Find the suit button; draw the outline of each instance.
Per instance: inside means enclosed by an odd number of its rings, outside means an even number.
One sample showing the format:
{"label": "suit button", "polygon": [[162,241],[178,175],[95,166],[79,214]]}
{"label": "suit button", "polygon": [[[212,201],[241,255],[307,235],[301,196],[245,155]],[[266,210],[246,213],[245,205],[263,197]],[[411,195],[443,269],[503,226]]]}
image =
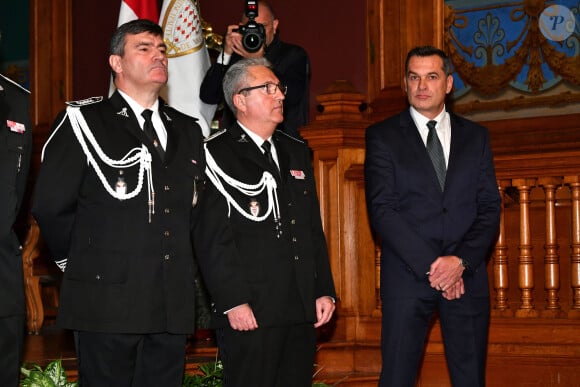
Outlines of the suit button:
{"label": "suit button", "polygon": [[170,259],[170,255],[168,254],[167,253],[164,257],[165,262],[166,261]]}
{"label": "suit button", "polygon": [[297,242],[297,238],[295,237],[293,237],[292,240],[292,242]]}
{"label": "suit button", "polygon": [[294,219],[292,219],[291,222],[292,225],[295,225],[296,224],[296,220]]}
{"label": "suit button", "polygon": [[165,191],[169,191],[170,189],[170,187],[166,185],[165,184],[164,189]]}
{"label": "suit button", "polygon": [[299,258],[298,256],[294,256],[294,258],[296,261],[300,259]]}
{"label": "suit button", "polygon": [[169,237],[170,236],[170,232],[169,231],[165,231],[164,234],[165,237]]}
{"label": "suit button", "polygon": [[307,195],[308,193],[307,189],[306,191],[305,189],[303,192],[304,195]]}
{"label": "suit button", "polygon": [[101,279],[100,275],[97,274],[95,277],[96,280],[100,280]]}
{"label": "suit button", "polygon": [[170,213],[170,209],[169,208],[165,208],[164,210],[165,214],[169,214]]}

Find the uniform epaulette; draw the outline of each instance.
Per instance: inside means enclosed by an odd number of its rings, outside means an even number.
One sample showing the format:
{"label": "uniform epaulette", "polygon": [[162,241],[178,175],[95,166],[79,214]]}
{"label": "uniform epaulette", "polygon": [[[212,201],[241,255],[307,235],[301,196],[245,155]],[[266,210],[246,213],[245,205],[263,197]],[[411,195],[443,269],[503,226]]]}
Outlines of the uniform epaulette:
{"label": "uniform epaulette", "polygon": [[86,99],[74,101],[67,101],[66,104],[73,107],[79,107],[94,104],[103,101],[103,97],[101,96],[97,96],[99,97],[91,97]]}
{"label": "uniform epaulette", "polygon": [[295,137],[294,137],[287,133],[281,130],[278,130],[277,128],[276,132],[277,132],[284,135],[289,138],[297,142],[305,144],[304,143],[304,141]]}
{"label": "uniform epaulette", "polygon": [[[0,74],[1,77],[7,82],[14,85],[15,86],[25,92],[29,94],[30,94],[30,91],[18,83],[7,77]],[[2,90],[2,88],[0,85],[0,90]]]}
{"label": "uniform epaulette", "polygon": [[204,139],[204,142],[207,142],[219,136],[227,131],[227,129],[222,129]]}

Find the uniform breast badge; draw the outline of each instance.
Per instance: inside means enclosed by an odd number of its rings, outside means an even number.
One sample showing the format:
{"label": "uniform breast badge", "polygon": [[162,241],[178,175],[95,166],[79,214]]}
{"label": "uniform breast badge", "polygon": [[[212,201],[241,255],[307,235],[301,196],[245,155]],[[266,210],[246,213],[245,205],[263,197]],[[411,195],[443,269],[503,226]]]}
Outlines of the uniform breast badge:
{"label": "uniform breast badge", "polygon": [[124,174],[123,170],[119,170],[119,176],[116,183],[115,188],[116,193],[122,195],[126,194],[127,192],[127,185],[124,179],[123,174]]}
{"label": "uniform breast badge", "polygon": [[260,211],[260,206],[259,202],[255,199],[251,199],[249,203],[249,209],[252,216],[256,217],[259,215]]}

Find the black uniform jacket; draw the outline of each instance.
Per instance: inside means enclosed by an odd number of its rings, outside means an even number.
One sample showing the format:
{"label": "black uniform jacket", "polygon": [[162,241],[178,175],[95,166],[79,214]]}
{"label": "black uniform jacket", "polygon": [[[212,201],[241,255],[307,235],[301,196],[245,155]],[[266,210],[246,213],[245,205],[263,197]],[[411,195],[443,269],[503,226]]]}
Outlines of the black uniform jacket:
{"label": "black uniform jacket", "polygon": [[315,299],[322,296],[335,297],[334,285],[329,262],[325,238],[321,224],[320,211],[308,148],[301,142],[277,130],[273,136],[280,167],[280,175],[270,167],[266,158],[257,146],[237,124],[231,128],[212,137],[206,141],[207,150],[226,174],[245,184],[257,184],[265,171],[270,171],[277,179],[277,190],[281,214],[281,235],[277,231],[273,215],[260,222],[253,221],[251,217],[262,216],[268,209],[268,198],[265,192],[252,196],[244,195],[225,183],[226,189],[250,218],[243,216],[232,205],[229,211],[225,198],[211,182],[207,182],[205,201],[201,209],[202,215],[200,225],[196,233],[196,245],[201,269],[213,303],[213,313],[218,327],[228,323],[224,312],[240,304],[249,303],[260,327],[284,325],[316,321]]}
{"label": "black uniform jacket", "polygon": [[32,129],[29,111],[29,92],[0,75],[0,285],[0,317],[25,314],[22,260],[21,256],[20,243],[13,229],[13,225],[17,216],[24,195],[29,167],[32,143]]}
{"label": "black uniform jacket", "polygon": [[[310,63],[308,55],[302,47],[284,42],[275,37],[265,51],[265,58],[272,64],[274,72],[281,82],[288,87],[286,97],[284,101],[284,121],[277,128],[295,137],[299,137],[298,128],[307,124],[309,115],[309,91]],[[219,104],[224,102],[222,83],[225,74],[229,66],[244,58],[234,53],[228,65],[214,63],[208,70],[203,80],[200,90],[200,99],[209,104]],[[231,127],[236,120],[231,111],[225,105],[222,120],[222,127]]]}
{"label": "black uniform jacket", "polygon": [[[56,261],[68,258],[63,280],[57,321],[62,328],[115,333],[191,333],[194,329],[194,285],[195,269],[191,234],[196,218],[196,207],[192,206],[195,191],[201,184],[205,163],[203,154],[201,129],[194,119],[179,112],[160,101],[160,115],[167,131],[168,141],[163,162],[152,145],[148,145],[152,158],[152,176],[155,194],[154,214],[149,222],[147,179],[144,175],[142,190],[135,198],[124,200],[115,199],[106,191],[72,131],[69,116],[63,113],[57,119],[54,130],[43,151],[43,159],[36,187],[33,213]],[[120,94],[116,93],[108,100],[85,104],[81,110],[99,145],[108,157],[118,161],[132,149],[149,143],[132,110]],[[127,184],[127,192],[131,192],[138,183],[138,165],[120,170],[98,162],[111,188],[122,177]]]}

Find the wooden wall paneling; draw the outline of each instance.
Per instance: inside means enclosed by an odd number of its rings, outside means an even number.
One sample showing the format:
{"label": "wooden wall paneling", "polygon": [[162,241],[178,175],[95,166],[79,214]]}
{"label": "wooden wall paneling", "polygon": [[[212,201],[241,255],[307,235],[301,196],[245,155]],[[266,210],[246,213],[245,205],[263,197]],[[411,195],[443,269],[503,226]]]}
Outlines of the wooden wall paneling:
{"label": "wooden wall paneling", "polygon": [[407,52],[416,45],[434,45],[442,48],[443,41],[444,19],[444,0],[367,0],[367,8],[368,12],[367,29],[369,59],[368,78],[368,97],[371,102],[372,120],[378,120],[395,114],[406,107],[406,99],[403,89],[404,64]]}
{"label": "wooden wall paneling", "polygon": [[31,32],[31,56],[30,60],[31,96],[31,108],[32,122],[34,126],[34,150],[31,177],[36,176],[40,160],[40,149],[48,137],[50,127],[58,112],[65,108],[65,102],[72,97],[72,0],[31,0],[30,8]]}
{"label": "wooden wall paneling", "polygon": [[[580,342],[577,338],[578,320],[580,308],[580,235],[580,151],[575,148],[570,122],[565,119],[557,122],[563,129],[565,137],[571,140],[567,149],[562,144],[543,144],[543,152],[521,152],[513,145],[510,153],[504,143],[494,158],[503,207],[500,236],[488,266],[493,310],[490,327],[487,377],[489,386],[504,386],[509,381],[515,385],[532,381],[542,385],[560,385],[558,379],[569,385],[580,377],[580,370],[572,366],[580,360]],[[380,263],[376,252],[379,247],[371,232],[367,217],[364,190],[364,131],[369,122],[361,113],[357,123],[352,94],[345,96],[338,92],[333,100],[328,94],[323,101],[333,107],[324,111],[316,122],[303,130],[302,134],[312,148],[325,226],[338,220],[338,226],[324,228],[326,232],[337,233],[329,236],[332,265],[339,295],[335,329],[319,347],[316,363],[325,366],[321,374],[343,385],[364,386],[377,380],[380,369],[380,337],[381,321],[378,274]],[[437,386],[450,385],[439,324],[436,320],[429,334],[418,386]],[[492,136],[502,135],[497,128],[509,129],[509,122],[493,122]],[[548,119],[540,123],[531,123],[539,129],[541,125],[555,122]],[[558,139],[558,128],[546,127]],[[343,97],[348,100],[343,106],[339,100]],[[524,130],[514,129],[523,135]]]}
{"label": "wooden wall paneling", "polygon": [[[33,138],[32,160],[29,176],[29,185],[21,212],[29,226],[23,253],[23,261],[27,316],[27,328],[30,333],[39,333],[46,315],[53,314],[58,304],[55,287],[61,282],[58,277],[51,278],[53,273],[49,268],[56,269],[50,260],[47,265],[47,258],[43,251],[43,242],[37,226],[29,213],[31,205],[30,200],[33,185],[40,167],[40,157],[42,148],[49,136],[51,125],[58,112],[65,107],[65,101],[70,100],[72,93],[72,8],[72,0],[30,0],[30,28],[31,32],[30,49],[31,111]],[[42,293],[47,294],[50,288],[41,289],[40,276],[55,282],[50,284],[51,297],[54,301],[49,311],[42,303]]]}

